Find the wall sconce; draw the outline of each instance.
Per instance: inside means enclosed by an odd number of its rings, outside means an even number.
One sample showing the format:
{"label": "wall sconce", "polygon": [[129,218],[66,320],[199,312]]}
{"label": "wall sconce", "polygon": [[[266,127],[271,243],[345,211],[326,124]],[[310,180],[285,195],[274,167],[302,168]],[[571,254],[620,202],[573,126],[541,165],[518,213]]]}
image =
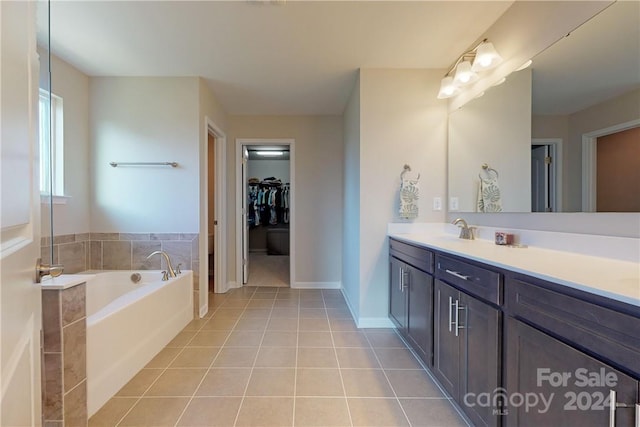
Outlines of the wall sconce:
{"label": "wall sconce", "polygon": [[493,44],[485,39],[469,51],[461,55],[453,66],[446,74],[442,80],[440,90],[437,97],[439,99],[444,99],[449,98],[459,93],[461,88],[479,79],[479,72],[493,68],[502,62],[502,58],[494,48]]}

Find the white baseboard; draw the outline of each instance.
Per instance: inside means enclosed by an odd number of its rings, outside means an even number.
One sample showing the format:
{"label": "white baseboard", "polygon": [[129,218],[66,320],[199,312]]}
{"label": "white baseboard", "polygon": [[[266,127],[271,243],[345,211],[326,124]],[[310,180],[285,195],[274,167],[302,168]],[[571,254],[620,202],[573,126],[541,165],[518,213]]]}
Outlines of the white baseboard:
{"label": "white baseboard", "polygon": [[297,282],[291,285],[292,289],[342,289],[341,282]]}
{"label": "white baseboard", "polygon": [[204,318],[208,312],[208,301],[207,303],[200,307],[199,312],[199,316],[200,318]]}
{"label": "white baseboard", "polygon": [[373,317],[365,318],[367,317],[357,319],[357,324],[358,328],[395,328],[395,326],[389,318],[383,317],[382,318],[378,317]]}

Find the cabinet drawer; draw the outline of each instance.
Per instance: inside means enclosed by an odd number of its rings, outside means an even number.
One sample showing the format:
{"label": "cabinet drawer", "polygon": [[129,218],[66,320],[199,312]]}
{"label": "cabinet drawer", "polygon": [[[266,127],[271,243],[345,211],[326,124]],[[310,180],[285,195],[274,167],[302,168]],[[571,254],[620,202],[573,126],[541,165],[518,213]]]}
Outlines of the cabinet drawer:
{"label": "cabinet drawer", "polygon": [[[590,301],[552,289],[533,283],[535,279],[519,277],[508,279],[505,285],[505,305],[509,315],[523,320],[540,328],[601,359],[614,366],[629,372],[640,379],[640,310],[635,313],[625,313],[605,307]],[[548,287],[560,286],[546,283]]]}
{"label": "cabinet drawer", "polygon": [[501,305],[500,291],[502,278],[501,274],[478,265],[445,256],[438,254],[436,257],[436,269],[435,273],[437,277],[444,281],[452,284],[470,294],[481,298],[496,305]]}
{"label": "cabinet drawer", "polygon": [[427,273],[433,274],[433,261],[434,257],[433,252],[423,248],[406,243],[404,243],[390,238],[390,255],[391,255]]}

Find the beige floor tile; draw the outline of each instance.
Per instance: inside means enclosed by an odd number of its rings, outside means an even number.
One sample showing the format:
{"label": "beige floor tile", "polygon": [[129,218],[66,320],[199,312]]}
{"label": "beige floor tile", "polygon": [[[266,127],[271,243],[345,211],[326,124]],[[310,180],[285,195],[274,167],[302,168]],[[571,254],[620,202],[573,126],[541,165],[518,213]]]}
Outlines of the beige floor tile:
{"label": "beige floor tile", "polygon": [[234,328],[236,331],[243,330],[264,331],[266,327],[266,323],[265,319],[261,318],[243,318],[241,317],[238,321]]}
{"label": "beige floor tile", "polygon": [[206,324],[209,320],[210,319],[206,319],[202,318],[204,319],[194,319],[182,330],[187,331],[196,331],[202,328],[202,326]]}
{"label": "beige floor tile", "polygon": [[189,401],[189,398],[141,398],[138,402],[119,424],[119,426],[129,426],[133,427],[150,426],[174,426]]}
{"label": "beige floor tile", "polygon": [[255,367],[286,368],[294,368],[296,365],[296,359],[297,353],[295,347],[267,347],[263,346],[259,350],[255,364]]}
{"label": "beige floor tile", "polygon": [[347,397],[394,397],[394,393],[385,376],[384,371],[372,369],[341,369],[342,376]]}
{"label": "beige floor tile", "polygon": [[246,397],[243,401],[238,416],[236,424],[237,427],[259,426],[264,427],[274,427],[291,426],[293,423],[293,412],[294,398],[266,397]]}
{"label": "beige floor tile", "polygon": [[299,305],[301,309],[323,309],[323,311],[325,307],[324,302],[322,299],[301,299]]}
{"label": "beige floor tile", "polygon": [[251,373],[251,368],[213,368],[208,371],[196,393],[197,396],[243,396]]}
{"label": "beige floor tile", "polygon": [[327,318],[299,318],[299,331],[329,331],[329,324]]}
{"label": "beige floor tile", "polygon": [[298,299],[280,299],[276,298],[275,303],[274,301],[273,309],[281,309],[286,308],[295,309],[297,310],[299,306],[299,302]]}
{"label": "beige floor tile", "polygon": [[400,403],[413,427],[462,427],[467,425],[455,410],[447,399],[400,399]]}
{"label": "beige floor tile", "polygon": [[251,367],[253,366],[258,349],[258,347],[231,347],[227,348],[222,348],[214,362],[213,367]]}
{"label": "beige floor tile", "polygon": [[107,402],[104,406],[89,419],[88,426],[91,427],[110,427],[115,426],[134,405],[138,400],[137,398],[115,397]]}
{"label": "beige floor tile", "polygon": [[241,299],[231,298],[233,299],[228,299],[219,307],[222,309],[243,309],[247,307],[249,303],[250,300],[246,299]]}
{"label": "beige floor tile", "polygon": [[271,318],[268,323],[267,328],[268,331],[297,331],[298,327],[298,319],[282,318]]}
{"label": "beige floor tile", "polygon": [[189,404],[177,425],[179,426],[202,427],[224,427],[233,426],[242,400],[240,397],[195,397]]}
{"label": "beige floor tile", "polygon": [[171,368],[208,368],[219,351],[219,347],[186,347],[174,360],[169,366]]}
{"label": "beige floor tile", "polygon": [[341,380],[340,371],[335,369],[298,368],[296,378],[296,396],[318,397],[319,396],[335,396],[342,397],[345,395]]}
{"label": "beige floor tile", "polygon": [[215,317],[210,319],[202,326],[201,330],[218,330],[229,331],[234,328],[237,321],[237,319],[233,318]]}
{"label": "beige floor tile", "polygon": [[134,376],[127,384],[120,389],[116,395],[122,397],[128,396],[131,397],[142,396],[152,383],[160,376],[164,369],[142,369],[139,373]]}
{"label": "beige floor tile", "polygon": [[302,308],[302,306],[299,310],[299,314],[300,318],[318,318],[325,319],[327,318],[327,314],[325,309],[323,308]]}
{"label": "beige floor tile", "polygon": [[338,319],[346,319],[353,320],[353,315],[352,317],[351,313],[348,308],[331,308],[327,307],[326,310],[329,317],[329,318]]}
{"label": "beige floor tile", "polygon": [[298,347],[333,347],[332,337],[330,332],[316,331],[300,331],[298,334]]}
{"label": "beige floor tile", "polygon": [[359,331],[354,321],[350,318],[345,319],[343,318],[330,318],[329,320],[331,331],[354,331],[352,332]]}
{"label": "beige floor tile", "polygon": [[166,347],[157,354],[144,368],[166,368],[181,351],[181,348],[170,347]]}
{"label": "beige floor tile", "polygon": [[379,368],[381,367],[373,350],[369,348],[337,348],[335,349],[340,368]]}
{"label": "beige floor tile", "polygon": [[298,367],[325,368],[337,368],[338,366],[334,348],[298,348]]}
{"label": "beige floor tile", "polygon": [[295,374],[295,369],[291,368],[255,368],[252,372],[246,392],[246,396],[294,396]]}
{"label": "beige floor tile", "polygon": [[383,347],[390,348],[406,348],[405,344],[395,332],[366,332],[366,334],[372,347],[377,348]]}
{"label": "beige floor tile", "polygon": [[167,369],[156,381],[144,395],[156,397],[163,396],[169,397],[182,396],[192,396],[207,371],[206,369]]}
{"label": "beige floor tile", "polygon": [[264,309],[270,309],[272,308],[274,304],[275,298],[274,298],[266,300],[264,299],[251,299],[247,305],[247,308]]}
{"label": "beige floor tile", "polygon": [[385,370],[386,374],[392,387],[395,391],[398,397],[443,397],[442,393],[434,382],[424,370]]}
{"label": "beige floor tile", "polygon": [[295,401],[295,426],[304,427],[350,427],[351,423],[348,409],[346,399],[342,398],[313,398],[297,397]]}
{"label": "beige floor tile", "polygon": [[332,332],[334,342],[336,347],[357,347],[366,348],[370,347],[369,342],[366,336],[363,332],[341,331]]}
{"label": "beige floor tile", "polygon": [[319,289],[300,289],[300,296],[301,298],[310,299],[322,299],[323,297],[323,291]]}
{"label": "beige floor tile", "polygon": [[255,347],[260,346],[262,339],[263,335],[263,331],[245,330],[234,330],[230,335],[225,343],[225,347]]}
{"label": "beige floor tile", "polygon": [[266,323],[264,319],[268,319],[271,316],[272,310],[268,308],[247,308],[241,316],[241,319],[245,318],[246,319],[259,319]]}
{"label": "beige floor tile", "polygon": [[388,348],[375,348],[374,351],[379,359],[381,364],[384,369],[421,369],[421,366],[417,360],[408,349]]}
{"label": "beige floor tile", "polygon": [[347,400],[352,420],[353,426],[371,427],[378,426],[395,427],[410,426],[397,400],[395,399],[371,398],[348,398]]}
{"label": "beige floor tile", "polygon": [[299,316],[299,309],[296,307],[274,307],[271,313],[271,318],[286,318],[297,319]]}
{"label": "beige floor tile", "polygon": [[297,332],[277,331],[266,331],[262,343],[262,347],[271,346],[291,347],[295,347],[297,342]]}
{"label": "beige floor tile", "polygon": [[189,330],[184,330],[177,334],[175,338],[170,341],[167,347],[183,347],[193,338],[197,331]]}
{"label": "beige floor tile", "polygon": [[204,346],[219,347],[223,346],[227,338],[230,334],[230,331],[212,330],[199,330],[189,343],[188,346],[202,347]]}
{"label": "beige floor tile", "polygon": [[242,315],[244,311],[243,309],[231,308],[227,308],[221,307],[214,312],[213,318],[229,318],[238,319]]}
{"label": "beige floor tile", "polygon": [[338,298],[329,298],[325,297],[324,301],[325,305],[326,308],[343,309],[348,310],[348,306],[347,305],[342,297]]}

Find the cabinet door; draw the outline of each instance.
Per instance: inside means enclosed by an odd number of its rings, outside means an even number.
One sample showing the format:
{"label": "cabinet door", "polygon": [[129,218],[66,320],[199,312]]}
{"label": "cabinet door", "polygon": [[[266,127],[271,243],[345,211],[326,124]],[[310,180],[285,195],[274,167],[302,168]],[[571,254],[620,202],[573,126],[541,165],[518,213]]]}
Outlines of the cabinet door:
{"label": "cabinet door", "polygon": [[[609,397],[611,389],[616,392],[616,402],[629,407],[617,407],[613,425],[620,427],[634,427],[634,404],[638,402],[638,381],[536,329],[510,317],[505,320],[506,346],[506,363],[504,372],[508,401],[506,421],[508,426],[531,426],[554,425],[563,426],[598,427],[610,425]],[[517,405],[520,396],[525,397],[524,404]]]}
{"label": "cabinet door", "polygon": [[428,274],[413,267],[409,267],[409,274],[405,277],[408,281],[408,329],[407,334],[414,348],[426,364],[432,366],[433,326],[433,278]]}
{"label": "cabinet door", "polygon": [[460,405],[476,426],[497,426],[499,422],[499,407],[484,405],[483,396],[496,390],[500,383],[500,349],[499,345],[500,323],[500,311],[462,292],[459,299],[463,309],[459,316],[462,328],[460,332],[461,342],[461,357],[460,361],[461,373],[460,396]]}
{"label": "cabinet door", "polygon": [[405,281],[404,277],[407,268],[406,264],[391,256],[390,261],[390,283],[389,306],[389,317],[403,333],[407,326],[407,302],[406,293],[403,285]]}
{"label": "cabinet door", "polygon": [[460,352],[459,343],[459,336],[456,336],[455,319],[456,302],[459,296],[459,292],[450,286],[441,281],[436,279],[434,282],[434,363],[433,370],[435,374],[445,388],[453,397],[457,399],[459,395],[459,356]]}

